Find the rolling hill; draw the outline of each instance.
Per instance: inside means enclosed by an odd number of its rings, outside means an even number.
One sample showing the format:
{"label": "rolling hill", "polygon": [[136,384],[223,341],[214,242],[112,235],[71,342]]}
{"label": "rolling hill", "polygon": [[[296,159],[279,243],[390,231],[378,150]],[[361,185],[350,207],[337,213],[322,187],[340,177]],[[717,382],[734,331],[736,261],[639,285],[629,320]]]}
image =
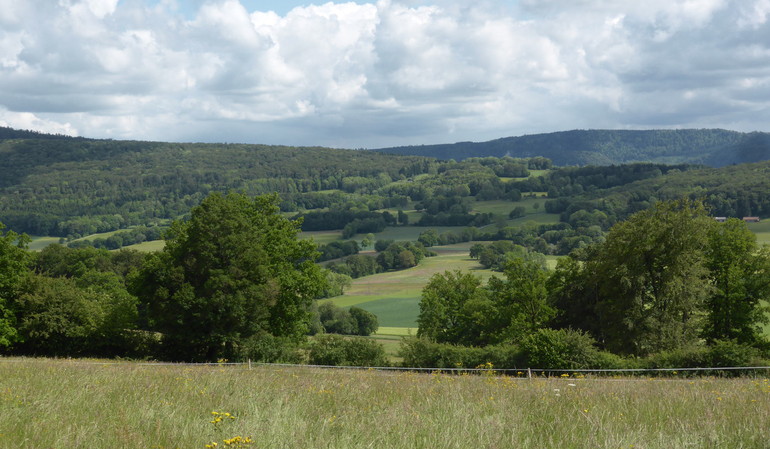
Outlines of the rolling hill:
{"label": "rolling hill", "polygon": [[374,150],[382,153],[425,156],[443,159],[463,160],[471,157],[508,156],[519,158],[542,156],[551,159],[556,166],[579,165],[608,165],[639,162],[704,164],[715,167],[770,159],[770,134],[760,132],[744,133],[719,129],[681,130],[577,130],[503,138],[485,142],[462,142],[451,144],[394,147]]}

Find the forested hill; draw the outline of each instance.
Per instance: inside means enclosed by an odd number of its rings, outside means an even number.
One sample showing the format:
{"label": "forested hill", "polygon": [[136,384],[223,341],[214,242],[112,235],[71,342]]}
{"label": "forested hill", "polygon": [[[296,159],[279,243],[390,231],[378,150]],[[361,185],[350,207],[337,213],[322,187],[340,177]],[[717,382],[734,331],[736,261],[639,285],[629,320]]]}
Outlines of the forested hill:
{"label": "forested hill", "polygon": [[392,154],[425,156],[443,159],[463,160],[470,157],[507,156],[518,158],[541,156],[551,159],[555,165],[609,165],[636,162],[650,162],[671,164],[680,163],[703,164],[716,167],[749,162],[756,162],[770,159],[770,134],[760,132],[746,133],[717,129],[684,130],[577,130],[503,138],[485,142],[462,142],[450,144],[395,147],[374,150]]}
{"label": "forested hill", "polygon": [[388,155],[365,151],[238,144],[205,144],[102,140],[43,135],[0,128],[0,219],[8,228],[37,235],[85,235],[129,226],[150,224],[157,220],[175,218],[186,213],[212,191],[241,191],[250,194],[277,192],[288,195],[296,193],[384,184],[396,179],[424,173],[434,163],[423,157]]}

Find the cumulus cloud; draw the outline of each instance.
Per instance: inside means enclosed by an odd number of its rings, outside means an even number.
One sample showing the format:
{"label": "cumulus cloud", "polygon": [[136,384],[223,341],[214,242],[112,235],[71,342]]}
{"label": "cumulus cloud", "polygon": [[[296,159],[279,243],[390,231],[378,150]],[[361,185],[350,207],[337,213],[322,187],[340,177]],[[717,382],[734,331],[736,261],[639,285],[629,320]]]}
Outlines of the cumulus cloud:
{"label": "cumulus cloud", "polygon": [[486,139],[519,134],[580,128],[715,127],[762,131],[768,121],[770,92],[770,0],[649,0],[642,2],[607,0],[487,0],[470,4],[456,0],[386,0],[299,6],[282,15],[251,9],[239,0],[196,1],[194,10],[184,11],[175,0],[0,0],[0,124],[94,137],[364,147]]}

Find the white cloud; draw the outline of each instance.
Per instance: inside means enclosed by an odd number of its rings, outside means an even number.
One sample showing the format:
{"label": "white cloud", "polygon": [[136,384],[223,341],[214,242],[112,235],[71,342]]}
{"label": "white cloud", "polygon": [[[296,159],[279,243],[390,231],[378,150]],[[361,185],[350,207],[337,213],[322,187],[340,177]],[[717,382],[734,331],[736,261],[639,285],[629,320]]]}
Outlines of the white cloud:
{"label": "white cloud", "polygon": [[26,112],[11,112],[4,108],[0,107],[0,126],[26,130],[34,130],[54,134],[59,134],[75,136],[78,135],[77,130],[69,123],[60,123],[40,118],[34,114]]}
{"label": "white cloud", "polygon": [[192,14],[181,11],[181,3],[173,0],[25,0],[0,0],[0,124],[100,137],[175,140],[239,141],[353,147],[486,139],[510,135],[575,128],[692,127],[712,126],[763,129],[768,122],[770,93],[770,0],[521,0],[516,6],[505,0],[488,0],[471,4],[457,0],[381,0],[369,3],[333,3],[293,8],[285,14],[251,10],[240,0],[210,0],[184,3],[198,5]]}

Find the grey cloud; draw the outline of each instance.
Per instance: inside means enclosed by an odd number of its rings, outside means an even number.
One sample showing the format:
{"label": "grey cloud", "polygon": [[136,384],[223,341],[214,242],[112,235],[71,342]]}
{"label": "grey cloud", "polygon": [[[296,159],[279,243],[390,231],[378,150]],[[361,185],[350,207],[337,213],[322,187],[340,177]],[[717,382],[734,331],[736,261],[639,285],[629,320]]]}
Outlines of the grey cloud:
{"label": "grey cloud", "polygon": [[689,127],[713,126],[763,129],[770,115],[770,7],[765,0],[649,0],[645,2],[598,0],[522,0],[516,7],[504,0],[491,0],[472,4],[458,0],[382,0],[372,4],[340,3],[294,9],[284,16],[248,11],[236,0],[199,1],[194,15],[143,0],[66,2],[0,0],[0,123],[75,131],[94,137],[149,138],[160,140],[233,141],[361,147],[487,139],[510,135],[578,128]]}

